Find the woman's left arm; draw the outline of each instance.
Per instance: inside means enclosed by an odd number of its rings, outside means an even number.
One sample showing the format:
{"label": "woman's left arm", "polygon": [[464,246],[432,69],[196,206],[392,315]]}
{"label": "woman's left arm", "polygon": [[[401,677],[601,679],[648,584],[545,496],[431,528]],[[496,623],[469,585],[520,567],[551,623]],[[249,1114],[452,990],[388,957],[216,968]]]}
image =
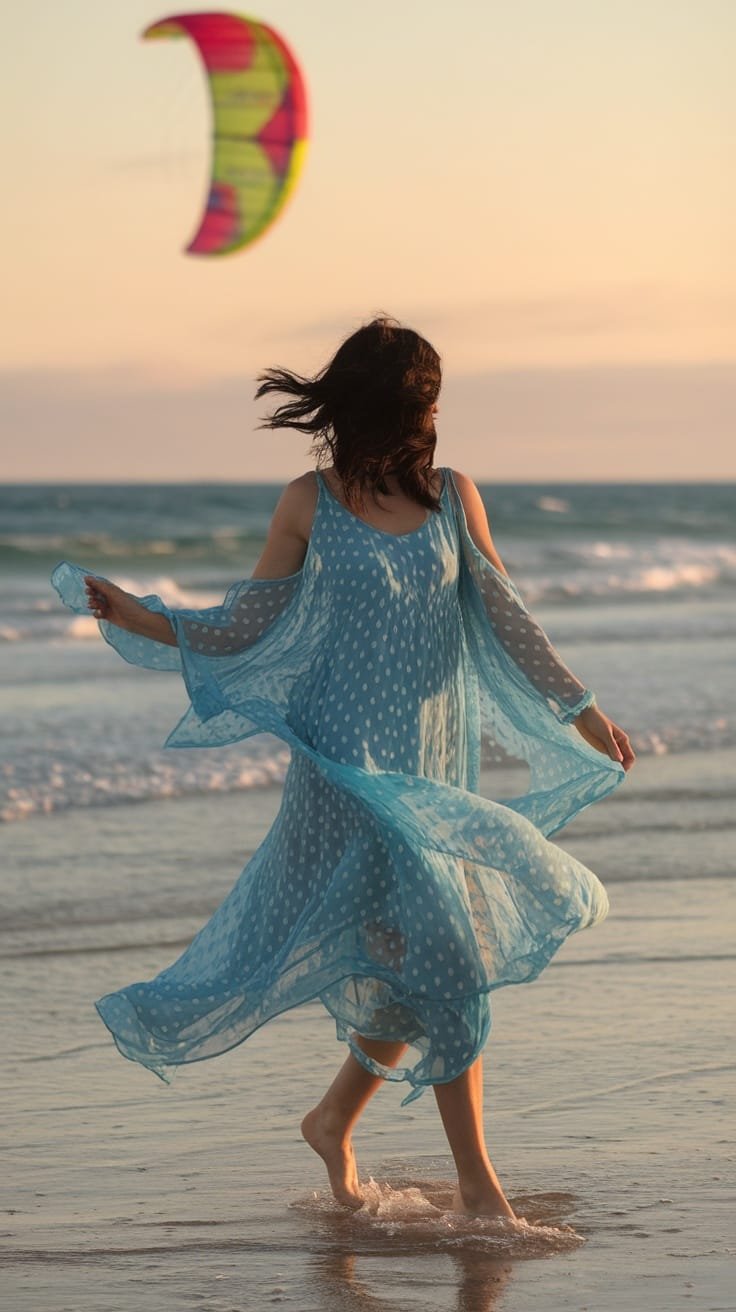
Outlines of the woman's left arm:
{"label": "woman's left arm", "polygon": [[[179,646],[178,631],[180,625],[184,638],[210,655],[228,655],[252,645],[265,632],[289,599],[307,548],[303,534],[305,522],[310,524],[314,509],[314,493],[310,494],[309,475],[292,480],[282,492],[270,522],[266,543],[251,577],[260,587],[248,588],[249,580],[231,591],[231,604],[198,611],[179,609],[166,614],[150,610],[137,598],[110,581],[91,575],[85,576],[87,605],[96,618],[148,639],[171,646]],[[265,586],[273,581],[273,589]]]}
{"label": "woman's left arm", "polygon": [[178,646],[177,637],[167,616],[163,613],[151,611],[135,597],[110,581],[86,574],[84,581],[88,607],[97,619],[105,621],[122,629],[170,646]]}

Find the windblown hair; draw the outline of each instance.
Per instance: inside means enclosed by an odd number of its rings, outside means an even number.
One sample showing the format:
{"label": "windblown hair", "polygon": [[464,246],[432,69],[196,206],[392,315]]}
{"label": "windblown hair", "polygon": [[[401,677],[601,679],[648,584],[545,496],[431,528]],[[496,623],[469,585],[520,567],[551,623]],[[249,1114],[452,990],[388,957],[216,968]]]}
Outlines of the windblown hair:
{"label": "windblown hair", "polygon": [[365,492],[389,493],[384,476],[392,472],[405,495],[430,509],[439,510],[440,504],[430,485],[437,436],[432,411],[441,387],[441,359],[433,347],[418,334],[383,315],[356,331],[342,343],[330,363],[311,379],[277,366],[259,374],[256,397],[278,392],[290,398],[273,411],[259,427],[272,429],[291,428],[313,436],[311,454],[316,455],[318,467],[331,457],[348,506],[360,508]]}

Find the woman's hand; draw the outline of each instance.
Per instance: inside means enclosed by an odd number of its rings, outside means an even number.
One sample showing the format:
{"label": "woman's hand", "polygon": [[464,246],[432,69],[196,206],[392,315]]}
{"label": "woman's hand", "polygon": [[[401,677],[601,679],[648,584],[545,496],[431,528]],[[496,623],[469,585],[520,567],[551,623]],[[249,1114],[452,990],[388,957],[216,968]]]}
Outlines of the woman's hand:
{"label": "woman's hand", "polygon": [[628,737],[624,730],[603,713],[595,703],[583,710],[573,722],[575,727],[584,739],[597,750],[620,762],[626,772],[632,767],[636,759]]}
{"label": "woman's hand", "polygon": [[85,575],[85,586],[89,608],[97,619],[102,619],[121,628],[138,632],[142,618],[147,614],[146,609],[133,596],[109,581]]}
{"label": "woman's hand", "polygon": [[178,646],[178,639],[169,619],[163,614],[152,612],[134,597],[110,581],[85,575],[85,586],[89,608],[96,618],[166,645]]}

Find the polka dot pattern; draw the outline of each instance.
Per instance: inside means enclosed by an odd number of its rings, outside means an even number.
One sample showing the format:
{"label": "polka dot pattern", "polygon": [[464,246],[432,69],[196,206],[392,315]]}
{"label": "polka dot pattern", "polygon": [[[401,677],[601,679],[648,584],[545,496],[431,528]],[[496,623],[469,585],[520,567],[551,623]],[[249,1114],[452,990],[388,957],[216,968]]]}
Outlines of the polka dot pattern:
{"label": "polka dot pattern", "polygon": [[[490,993],[498,987],[535,978],[569,934],[605,916],[607,895],[595,875],[549,840],[552,833],[621,782],[623,769],[589,747],[568,721],[588,696],[529,614],[514,583],[488,563],[471,540],[451,471],[444,469],[441,507],[417,531],[397,536],[369,526],[341,505],[318,474],[319,495],[303,569],[283,580],[244,580],[231,589],[221,606],[200,611],[167,609],[157,597],[143,603],[168,615],[180,644],[172,649],[106,625],[105,638],[129,661],[183,674],[192,704],[167,741],[174,748],[213,746],[269,731],[290,746],[291,758],[278,815],[230,892],[179,958],[154,978],[109,993],[95,1005],[122,1053],[169,1080],[178,1066],[224,1053],[277,1013],[318,996],[335,1020],[337,1034],[372,1072],[408,1083],[407,1103],[433,1083],[454,1079],[479,1055],[491,1027]],[[503,801],[479,795],[481,759],[516,768],[523,785]],[[355,1034],[409,1042],[405,1060],[394,1070],[371,1061],[355,1043]],[[64,564],[53,578],[66,604],[83,604],[83,569]]]}

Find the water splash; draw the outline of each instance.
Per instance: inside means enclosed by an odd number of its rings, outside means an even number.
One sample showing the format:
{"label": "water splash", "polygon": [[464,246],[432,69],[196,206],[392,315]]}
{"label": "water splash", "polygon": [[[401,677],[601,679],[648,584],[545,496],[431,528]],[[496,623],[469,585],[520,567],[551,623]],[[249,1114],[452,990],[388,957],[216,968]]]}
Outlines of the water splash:
{"label": "water splash", "polygon": [[[569,1195],[526,1195],[514,1204],[518,1218],[470,1216],[453,1210],[453,1188],[444,1181],[403,1182],[399,1185],[370,1178],[361,1185],[365,1204],[353,1213],[340,1205],[328,1191],[316,1191],[291,1203],[292,1207],[336,1226],[345,1237],[346,1230],[361,1247],[372,1242],[385,1246],[387,1241],[398,1248],[408,1245],[415,1253],[418,1247],[430,1251],[467,1250],[505,1258],[540,1258],[571,1251],[585,1242],[584,1237],[560,1219],[559,1214],[569,1202]],[[531,1219],[517,1214],[519,1207],[528,1212]]]}

